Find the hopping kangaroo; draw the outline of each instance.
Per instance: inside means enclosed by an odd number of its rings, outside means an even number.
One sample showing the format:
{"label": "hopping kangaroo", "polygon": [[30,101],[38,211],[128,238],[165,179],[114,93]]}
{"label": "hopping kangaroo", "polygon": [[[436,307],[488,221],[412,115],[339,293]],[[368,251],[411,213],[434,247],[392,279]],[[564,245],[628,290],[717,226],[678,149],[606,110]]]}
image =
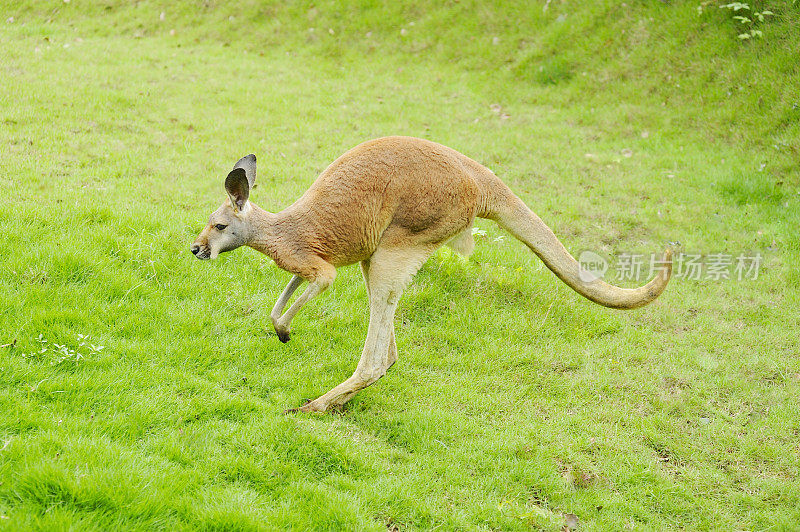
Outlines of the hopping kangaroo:
{"label": "hopping kangaroo", "polygon": [[[544,222],[521,201],[492,171],[454,150],[434,142],[410,137],[385,137],[362,143],[335,160],[297,201],[281,212],[270,213],[248,201],[256,176],[256,156],[249,155],[239,160],[224,181],[228,198],[212,215],[190,250],[200,259],[210,259],[245,244],[271,257],[279,267],[294,275],[272,309],[271,318],[280,341],[289,341],[291,321],[303,305],[329,287],[336,277],[336,268],[359,262],[369,296],[370,320],[361,358],[353,375],[323,395],[298,409],[307,412],[320,412],[343,405],[359,391],[381,378],[397,359],[393,319],[401,294],[426,259],[444,243],[465,256],[473,250],[472,226],[476,217],[492,219],[531,249],[555,275],[583,297],[606,307],[629,310],[652,302],[665,289],[671,275],[671,251],[664,251],[664,270],[643,287],[626,290],[583,275],[579,265]],[[310,284],[285,313],[283,312],[291,296],[304,280]]]}

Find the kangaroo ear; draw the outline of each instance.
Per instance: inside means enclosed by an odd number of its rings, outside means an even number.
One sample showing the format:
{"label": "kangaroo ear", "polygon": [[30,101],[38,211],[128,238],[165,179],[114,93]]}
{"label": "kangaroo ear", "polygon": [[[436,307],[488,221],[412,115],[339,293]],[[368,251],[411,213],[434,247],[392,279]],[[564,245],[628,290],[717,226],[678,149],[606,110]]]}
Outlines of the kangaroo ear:
{"label": "kangaroo ear", "polygon": [[231,202],[237,211],[241,211],[247,202],[249,197],[250,186],[245,169],[238,167],[232,170],[228,175],[225,181],[225,187]]}
{"label": "kangaroo ear", "polygon": [[233,169],[241,168],[245,171],[248,183],[250,188],[253,188],[255,182],[256,176],[256,157],[254,154],[250,154],[240,159],[235,165]]}

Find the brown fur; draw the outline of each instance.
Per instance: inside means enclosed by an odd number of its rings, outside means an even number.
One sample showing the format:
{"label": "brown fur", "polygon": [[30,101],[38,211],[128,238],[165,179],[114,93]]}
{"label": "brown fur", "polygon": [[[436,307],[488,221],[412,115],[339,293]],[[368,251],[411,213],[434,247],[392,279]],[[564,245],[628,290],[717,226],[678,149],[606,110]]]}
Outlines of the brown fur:
{"label": "brown fur", "polygon": [[[249,192],[255,180],[255,155],[241,159],[225,181],[229,197],[213,215],[191,248],[198,258],[214,258],[217,254],[245,244],[271,257],[279,267],[296,275],[278,300],[270,316],[281,341],[289,341],[289,323],[303,304],[326,289],[336,277],[336,268],[360,261],[370,299],[370,324],[361,360],[353,376],[326,394],[302,407],[302,411],[321,411],[344,404],[353,394],[380,378],[397,358],[392,319],[400,296],[414,274],[435,249],[446,243],[466,255],[473,249],[471,229],[475,217],[492,219],[530,247],[559,278],[586,298],[605,306],[624,309],[645,305],[662,293],[671,274],[671,253],[665,252],[666,271],[638,289],[622,289],[598,280],[587,282],[581,278],[579,265],[550,230],[504,183],[485,167],[454,150],[433,142],[409,137],[385,137],[362,143],[335,160],[301,198],[280,213],[270,213],[249,202]],[[288,300],[303,280],[310,282],[304,293],[283,313]]]}

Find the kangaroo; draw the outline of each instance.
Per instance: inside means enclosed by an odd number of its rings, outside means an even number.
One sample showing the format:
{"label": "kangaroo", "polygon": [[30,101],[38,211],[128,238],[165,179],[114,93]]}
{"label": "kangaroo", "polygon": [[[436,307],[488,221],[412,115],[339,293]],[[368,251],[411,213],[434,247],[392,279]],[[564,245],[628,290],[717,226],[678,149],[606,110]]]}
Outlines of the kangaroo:
{"label": "kangaroo", "polygon": [[[214,259],[221,253],[246,245],[269,256],[281,268],[294,275],[269,314],[280,341],[290,340],[290,323],[302,306],[333,284],[338,267],[360,263],[369,299],[370,318],[364,349],[353,375],[320,397],[290,411],[321,412],[342,406],[361,390],[379,380],[398,359],[393,320],[401,296],[413,276],[435,250],[445,244],[466,257],[475,248],[471,228],[476,217],[491,219],[529,247],[555,275],[580,295],[605,307],[628,310],[650,303],[663,292],[671,276],[671,250],[664,251],[663,270],[645,285],[634,289],[621,288],[587,276],[548,226],[489,169],[451,148],[427,140],[398,136],[373,139],[354,147],[332,162],[297,201],[279,213],[269,213],[248,200],[256,178],[256,156],[251,154],[239,160],[224,181],[228,197],[210,217],[207,224],[190,248],[197,259]],[[309,283],[303,293],[283,312],[289,300],[304,280]]]}

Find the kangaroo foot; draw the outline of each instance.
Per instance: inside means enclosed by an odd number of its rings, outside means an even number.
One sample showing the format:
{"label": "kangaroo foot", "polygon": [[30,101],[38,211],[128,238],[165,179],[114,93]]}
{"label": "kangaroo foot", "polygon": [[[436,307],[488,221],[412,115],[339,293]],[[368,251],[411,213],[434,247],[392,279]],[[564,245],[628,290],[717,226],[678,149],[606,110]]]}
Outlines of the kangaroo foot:
{"label": "kangaroo foot", "polygon": [[323,413],[327,410],[326,406],[321,403],[317,400],[310,400],[306,399],[304,404],[302,406],[285,410],[283,414],[298,413],[296,412],[311,413]]}

